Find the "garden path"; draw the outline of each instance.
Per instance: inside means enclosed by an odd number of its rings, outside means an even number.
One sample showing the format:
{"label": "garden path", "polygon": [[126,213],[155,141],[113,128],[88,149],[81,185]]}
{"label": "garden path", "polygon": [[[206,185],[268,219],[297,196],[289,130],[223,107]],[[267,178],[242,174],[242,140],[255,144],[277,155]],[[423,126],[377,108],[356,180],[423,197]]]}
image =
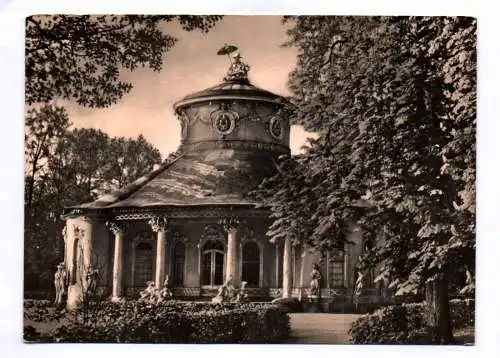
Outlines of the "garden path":
{"label": "garden path", "polygon": [[291,337],[287,343],[302,344],[349,344],[349,340],[348,331],[351,325],[361,315],[353,314],[339,314],[317,313],[290,313],[291,329]]}

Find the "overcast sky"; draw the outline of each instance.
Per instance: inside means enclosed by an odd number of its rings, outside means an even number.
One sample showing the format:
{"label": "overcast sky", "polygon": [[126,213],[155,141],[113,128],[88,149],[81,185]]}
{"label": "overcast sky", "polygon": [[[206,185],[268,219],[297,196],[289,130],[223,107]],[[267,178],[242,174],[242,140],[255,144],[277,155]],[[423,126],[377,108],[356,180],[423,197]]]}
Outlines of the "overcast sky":
{"label": "overcast sky", "polygon": [[[124,73],[123,78],[132,83],[134,87],[118,104],[106,109],[89,109],[67,104],[71,120],[75,127],[91,127],[100,129],[112,136],[136,137],[141,133],[154,145],[158,148],[164,157],[176,150],[180,143],[180,125],[173,112],[172,105],[186,95],[220,83],[225,75],[229,66],[229,62],[226,56],[217,56],[216,51],[226,43],[238,45],[243,58],[251,67],[249,75],[251,81],[254,85],[282,95],[289,94],[286,85],[288,74],[294,67],[296,62],[296,49],[279,47],[286,39],[286,27],[281,22],[281,16],[226,16],[213,30],[206,34],[198,32],[185,32],[175,24],[165,24],[165,31],[179,39],[176,45],[165,54],[163,70],[159,73],[144,69]],[[293,127],[290,144],[293,154],[297,152],[310,134],[304,132],[301,128]]]}

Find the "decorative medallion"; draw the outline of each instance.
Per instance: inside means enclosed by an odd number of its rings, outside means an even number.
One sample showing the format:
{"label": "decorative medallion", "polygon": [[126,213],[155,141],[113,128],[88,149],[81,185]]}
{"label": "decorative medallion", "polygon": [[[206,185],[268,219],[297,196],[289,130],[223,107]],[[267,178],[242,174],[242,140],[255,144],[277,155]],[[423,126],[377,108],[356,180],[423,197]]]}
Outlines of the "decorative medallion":
{"label": "decorative medallion", "polygon": [[220,109],[213,111],[210,116],[212,121],[212,125],[216,132],[220,135],[224,136],[232,133],[236,125],[236,120],[238,120],[239,116],[237,112],[228,109],[228,104],[222,104]]}
{"label": "decorative medallion", "polygon": [[204,226],[203,232],[200,236],[197,245],[198,248],[201,248],[206,241],[216,240],[225,242],[226,237],[224,233],[219,225],[211,224],[209,224]]}
{"label": "decorative medallion", "polygon": [[279,140],[283,139],[285,130],[284,129],[284,124],[282,118],[278,116],[274,116],[270,119],[269,126],[269,131],[272,137]]}

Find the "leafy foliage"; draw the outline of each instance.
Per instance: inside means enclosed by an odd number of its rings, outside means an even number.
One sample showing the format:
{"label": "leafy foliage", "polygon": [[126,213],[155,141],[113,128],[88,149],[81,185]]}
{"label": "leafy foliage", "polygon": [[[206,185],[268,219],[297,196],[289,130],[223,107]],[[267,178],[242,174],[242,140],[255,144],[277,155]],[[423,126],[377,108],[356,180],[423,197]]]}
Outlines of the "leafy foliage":
{"label": "leafy foliage", "polygon": [[49,15],[37,15],[26,18],[26,101],[29,105],[39,102],[45,103],[57,97],[76,100],[78,104],[90,107],[107,107],[116,102],[132,89],[132,84],[121,79],[120,70],[134,71],[138,66],[147,67],[159,72],[162,67],[163,55],[172,48],[177,40],[173,37],[163,32],[161,24],[176,21],[187,31],[200,30],[205,32],[212,28],[222,17],[214,15],[207,16],[169,15]]}
{"label": "leafy foliage", "polygon": [[[397,306],[389,306],[380,309],[371,314],[364,315],[354,322],[349,331],[352,343],[363,344],[429,344],[434,343],[432,335],[429,335],[427,329],[424,318],[425,310],[425,303],[414,303],[412,304],[404,304]],[[474,321],[475,309],[474,300],[467,299],[463,300],[451,300],[451,315],[455,329],[474,326]]]}
{"label": "leafy foliage", "polygon": [[25,239],[25,287],[29,290],[46,289],[52,285],[54,267],[63,259],[63,248],[62,231],[64,224],[59,217],[64,207],[94,200],[100,195],[116,189],[129,183],[152,170],[155,165],[161,163],[161,156],[158,150],[149,143],[141,136],[135,139],[111,138],[103,132],[95,129],[76,129],[71,131],[67,129],[67,116],[62,108],[46,106],[40,110],[32,112],[26,122],[26,133],[36,135],[29,135],[27,139],[26,160]]}
{"label": "leafy foliage", "polygon": [[54,340],[61,342],[172,342],[204,343],[213,342],[270,342],[287,338],[290,329],[288,315],[273,305],[267,304],[226,304],[220,307],[214,307],[207,303],[199,303],[166,301],[156,304],[134,301],[117,303],[107,302],[103,309],[95,312],[90,324],[83,324],[79,321],[73,321],[69,324],[61,326],[55,333]]}
{"label": "leafy foliage", "polygon": [[[285,17],[292,25],[288,32],[288,46],[295,46],[299,52],[297,67],[290,75],[289,86],[293,93],[292,101],[297,106],[291,120],[320,135],[318,139],[311,141],[302,156],[281,161],[279,174],[261,186],[259,194],[268,199],[265,203],[271,210],[275,219],[270,236],[274,239],[286,234],[300,241],[307,242],[320,251],[329,246],[341,246],[346,241],[345,228],[355,222],[363,231],[363,246],[369,246],[360,263],[361,271],[379,264],[380,270],[378,279],[385,278],[398,295],[416,294],[434,287],[445,287],[439,294],[446,294],[448,282],[469,292],[473,289],[475,258],[475,211],[474,198],[475,164],[476,82],[475,19],[442,17]],[[440,282],[426,287],[426,282]]]}

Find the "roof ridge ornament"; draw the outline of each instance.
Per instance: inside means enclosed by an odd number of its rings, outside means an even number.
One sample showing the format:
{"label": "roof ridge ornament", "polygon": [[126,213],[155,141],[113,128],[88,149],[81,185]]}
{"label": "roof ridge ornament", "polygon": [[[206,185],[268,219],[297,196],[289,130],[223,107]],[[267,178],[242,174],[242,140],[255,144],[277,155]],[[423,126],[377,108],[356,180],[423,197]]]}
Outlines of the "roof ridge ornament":
{"label": "roof ridge ornament", "polygon": [[238,50],[238,46],[225,44],[222,48],[218,50],[217,55],[227,55],[230,61],[230,67],[226,76],[224,79],[226,81],[248,81],[248,73],[250,69],[250,66],[242,61],[242,58],[239,52],[235,52]]}

